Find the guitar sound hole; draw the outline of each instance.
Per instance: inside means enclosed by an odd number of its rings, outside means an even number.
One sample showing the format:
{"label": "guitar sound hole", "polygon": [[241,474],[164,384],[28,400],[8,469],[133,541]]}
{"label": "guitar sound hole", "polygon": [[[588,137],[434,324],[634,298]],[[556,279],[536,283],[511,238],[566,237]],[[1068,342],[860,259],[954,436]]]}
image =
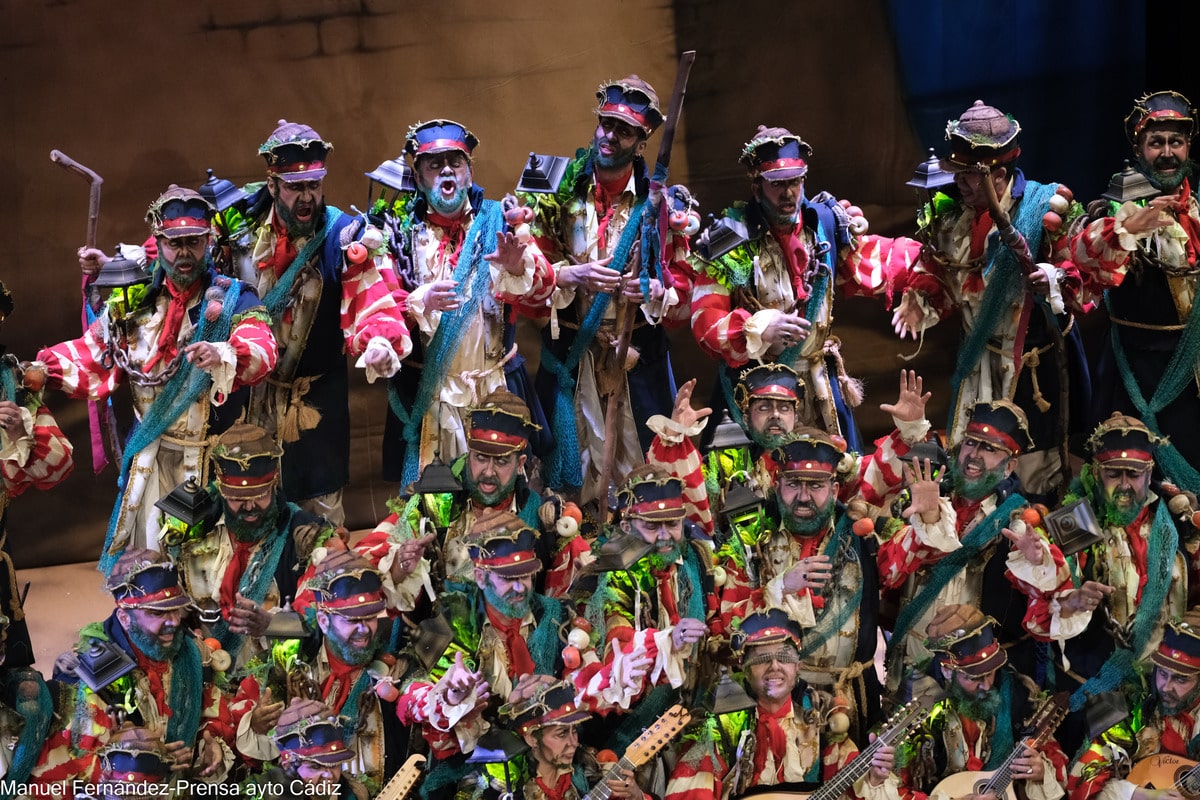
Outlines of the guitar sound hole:
{"label": "guitar sound hole", "polygon": [[1190,798],[1200,797],[1200,776],[1192,774],[1194,768],[1182,767],[1175,772],[1175,779],[1181,793]]}

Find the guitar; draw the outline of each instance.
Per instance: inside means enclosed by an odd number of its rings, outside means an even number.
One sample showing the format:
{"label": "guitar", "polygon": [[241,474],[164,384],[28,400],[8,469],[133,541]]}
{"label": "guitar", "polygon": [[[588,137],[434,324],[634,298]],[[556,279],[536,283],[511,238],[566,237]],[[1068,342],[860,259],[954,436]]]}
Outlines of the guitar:
{"label": "guitar", "polygon": [[408,758],[387,784],[382,788],[375,800],[403,800],[413,788],[419,778],[422,766],[426,760],[426,756],[415,754]]}
{"label": "guitar", "polygon": [[1161,753],[1141,759],[1133,766],[1127,779],[1131,782],[1149,789],[1174,789],[1190,800],[1200,799],[1200,763],[1173,754]]}
{"label": "guitar", "polygon": [[670,742],[685,726],[691,719],[691,713],[681,705],[676,704],[670,708],[632,743],[627,748],[622,756],[605,774],[586,796],[583,800],[608,800],[612,794],[608,784],[608,780],[619,780],[623,769],[633,770],[647,762]]}
{"label": "guitar", "polygon": [[1031,732],[1020,740],[1008,756],[997,769],[990,771],[967,771],[946,777],[935,786],[934,793],[940,792],[951,798],[955,798],[974,793],[993,793],[997,798],[1006,797],[1010,800],[1017,800],[1011,784],[1013,780],[1012,763],[1023,755],[1026,748],[1037,750],[1049,739],[1067,713],[1069,696],[1066,692],[1060,692],[1045,700],[1039,707],[1026,727]]}
{"label": "guitar", "polygon": [[811,800],[837,800],[859,779],[869,772],[874,756],[881,748],[899,743],[928,718],[935,704],[944,696],[942,690],[936,689],[925,693],[915,698],[892,715],[887,722],[887,727],[854,758],[831,779],[812,792],[783,790],[752,791],[745,796],[753,796],[754,800],[794,800],[800,798]]}

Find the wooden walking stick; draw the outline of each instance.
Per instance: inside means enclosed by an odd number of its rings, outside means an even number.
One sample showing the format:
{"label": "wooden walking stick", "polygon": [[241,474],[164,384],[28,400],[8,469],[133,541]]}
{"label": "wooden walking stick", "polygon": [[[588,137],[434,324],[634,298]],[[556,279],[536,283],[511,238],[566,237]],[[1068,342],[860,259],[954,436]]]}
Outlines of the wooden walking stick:
{"label": "wooden walking stick", "polygon": [[[94,472],[98,474],[109,463],[101,433],[109,438],[109,443],[115,456],[120,459],[120,445],[115,428],[115,423],[108,405],[89,400],[88,413]],[[86,248],[96,248],[98,220],[103,179],[93,170],[77,162],[55,148],[50,153],[51,161],[80,176],[89,183],[89,207],[85,243]],[[89,325],[87,303],[89,277],[84,275],[81,279],[81,294],[82,298],[81,317],[82,330],[86,332]]]}
{"label": "wooden walking stick", "polygon": [[[622,301],[618,310],[624,310],[624,317],[621,321],[619,336],[615,350],[615,364],[621,379],[607,400],[605,419],[605,434],[598,497],[602,504],[606,503],[612,483],[617,435],[616,427],[628,386],[628,378],[625,367],[637,309]],[[643,219],[657,217],[667,170],[670,161],[674,137],[696,51],[689,50],[681,53],[654,172],[663,174],[662,186],[655,188],[655,181],[651,180],[651,192],[643,211]],[[619,299],[625,281],[634,276],[632,268],[616,291]],[[643,220],[630,219],[627,224],[642,224]],[[630,258],[631,265],[636,259]]]}

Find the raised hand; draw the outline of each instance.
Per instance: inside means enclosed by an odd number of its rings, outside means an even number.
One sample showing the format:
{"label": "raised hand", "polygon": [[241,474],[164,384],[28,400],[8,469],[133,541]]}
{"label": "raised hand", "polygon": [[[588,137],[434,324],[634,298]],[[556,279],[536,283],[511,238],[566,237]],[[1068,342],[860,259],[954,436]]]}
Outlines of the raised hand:
{"label": "raised hand", "polygon": [[923,391],[923,378],[914,370],[901,370],[900,374],[898,400],[893,404],[881,404],[879,409],[899,420],[906,422],[916,422],[925,418],[925,410],[932,393]]}
{"label": "raised hand", "polygon": [[928,458],[923,463],[915,457],[910,464],[906,462],[904,466],[905,477],[911,492],[911,503],[901,513],[904,518],[908,519],[915,515],[919,515],[925,524],[934,524],[940,520],[940,486],[934,475],[934,471]]}

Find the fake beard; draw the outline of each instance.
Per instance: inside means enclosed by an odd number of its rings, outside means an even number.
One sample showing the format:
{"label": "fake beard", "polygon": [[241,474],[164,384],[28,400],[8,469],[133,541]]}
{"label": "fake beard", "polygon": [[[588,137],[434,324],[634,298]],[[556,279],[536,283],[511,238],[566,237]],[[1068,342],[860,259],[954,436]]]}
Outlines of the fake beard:
{"label": "fake beard", "polygon": [[[184,255],[171,262],[167,262],[164,256],[159,256],[167,277],[176,287],[183,288],[189,287],[199,279],[206,271],[211,262],[207,252],[204,257],[198,261]],[[188,272],[180,272],[181,266],[192,266]]]}
{"label": "fake beard", "polygon": [[950,465],[950,475],[954,492],[964,498],[974,501],[979,500],[991,493],[1005,476],[1006,464],[1002,463],[993,469],[985,472],[977,479],[969,479],[962,473],[960,464],[957,458]]}
{"label": "fake beard", "polygon": [[499,505],[514,493],[518,475],[515,473],[510,481],[501,485],[493,492],[486,492],[481,489],[470,474],[470,469],[463,470],[462,480],[470,498],[481,506],[491,508]]}
{"label": "fake beard", "polygon": [[[813,535],[825,529],[832,521],[835,498],[831,495],[823,506],[819,507],[811,501],[800,503],[796,503],[791,506],[786,506],[777,492],[776,499],[782,525],[788,532],[804,536]],[[810,509],[816,512],[811,516],[798,516],[797,512],[805,508]]]}
{"label": "fake beard", "polygon": [[512,593],[501,595],[495,590],[489,582],[484,582],[483,591],[486,602],[507,618],[520,620],[525,618],[529,613],[531,608],[530,593],[526,592],[519,597]]}
{"label": "fake beard", "polygon": [[224,517],[226,526],[239,541],[258,541],[262,539],[273,530],[279,515],[279,505],[274,503],[261,513],[256,521],[250,522],[245,521],[241,514],[231,512],[227,509]]}
{"label": "fake beard", "polygon": [[950,679],[947,689],[947,696],[952,702],[959,714],[977,722],[989,722],[995,719],[1002,698],[999,691],[980,688],[976,693],[971,694],[961,687],[957,680]]}
{"label": "fake beard", "polygon": [[[136,625],[131,625],[127,630],[128,637],[140,651],[154,661],[163,661],[171,659],[179,652],[183,644],[185,634],[180,627],[174,627],[175,635],[170,645],[163,645],[156,636],[148,633]],[[171,630],[165,626],[163,630]]]}
{"label": "fake beard", "polygon": [[281,203],[277,201],[274,206],[276,213],[282,220],[291,239],[304,238],[313,234],[317,224],[317,220],[323,217],[324,203],[317,204],[312,215],[306,221],[301,221],[293,212]]}
{"label": "fake beard", "polygon": [[329,648],[343,663],[353,666],[362,666],[368,663],[373,659],[377,647],[378,630],[376,630],[365,645],[357,645],[327,633],[325,638]]}
{"label": "fake beard", "polygon": [[[752,428],[747,428],[748,435],[754,443],[768,451],[770,451],[780,447],[791,434],[789,433],[776,433],[760,432],[756,431]],[[768,429],[774,426],[783,427],[783,420],[776,418],[771,418],[764,427]]]}
{"label": "fake beard", "polygon": [[682,557],[682,542],[672,541],[672,548],[668,551],[652,550],[648,556],[648,561],[653,571],[663,571],[669,566],[676,563]]}
{"label": "fake beard", "polygon": [[461,185],[457,186],[452,196],[448,198],[444,197],[439,188],[444,181],[440,179],[434,188],[423,190],[427,203],[437,213],[443,216],[451,216],[460,212],[467,200],[468,188]]}
{"label": "fake beard", "polygon": [[[1139,168],[1147,178],[1153,186],[1165,192],[1171,192],[1179,188],[1183,181],[1193,173],[1194,163],[1190,158],[1181,163],[1173,157],[1162,157],[1157,159],[1152,163],[1139,156],[1138,161]],[[1174,173],[1166,174],[1163,170],[1174,169]]]}
{"label": "fake beard", "polygon": [[[1131,489],[1115,489],[1111,497],[1105,496],[1101,501],[1101,524],[1106,527],[1117,527],[1124,528],[1133,522],[1143,509],[1144,503],[1138,503],[1136,493]],[[1124,506],[1118,503],[1119,500],[1128,500],[1129,504]]]}

